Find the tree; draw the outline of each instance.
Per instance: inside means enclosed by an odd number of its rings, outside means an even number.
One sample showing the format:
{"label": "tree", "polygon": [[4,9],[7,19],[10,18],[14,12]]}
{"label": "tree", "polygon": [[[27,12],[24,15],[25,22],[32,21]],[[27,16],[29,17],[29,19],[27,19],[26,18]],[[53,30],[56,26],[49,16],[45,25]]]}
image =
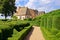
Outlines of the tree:
{"label": "tree", "polygon": [[13,11],[14,13],[16,8],[15,5],[15,0],[0,0],[1,3],[0,6],[1,4],[0,8],[1,6],[3,7],[1,8],[0,9],[2,14],[3,13],[5,16],[5,20],[6,18],[10,13],[12,17],[13,13]]}
{"label": "tree", "polygon": [[1,0],[0,1],[0,14],[2,11],[3,5],[3,1]]}
{"label": "tree", "polygon": [[15,12],[16,12],[15,1],[16,0],[9,0],[10,7],[10,11],[12,14],[11,16],[13,16],[14,11]]}

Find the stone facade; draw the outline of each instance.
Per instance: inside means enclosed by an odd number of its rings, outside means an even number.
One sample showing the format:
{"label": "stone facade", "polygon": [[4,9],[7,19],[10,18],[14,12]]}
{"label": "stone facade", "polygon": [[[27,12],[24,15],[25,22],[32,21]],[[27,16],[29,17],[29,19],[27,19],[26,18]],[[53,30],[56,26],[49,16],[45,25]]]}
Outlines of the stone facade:
{"label": "stone facade", "polygon": [[13,15],[18,17],[17,18],[22,20],[28,18],[34,18],[38,15],[40,15],[37,10],[30,9],[26,7],[19,7],[19,9],[18,7],[15,14]]}

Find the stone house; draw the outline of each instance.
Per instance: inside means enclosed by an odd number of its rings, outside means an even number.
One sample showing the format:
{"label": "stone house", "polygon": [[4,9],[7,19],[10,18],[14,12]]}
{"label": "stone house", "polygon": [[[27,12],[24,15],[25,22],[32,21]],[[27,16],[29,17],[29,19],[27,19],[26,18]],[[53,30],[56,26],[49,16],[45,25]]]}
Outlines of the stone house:
{"label": "stone house", "polygon": [[28,7],[18,7],[15,14],[13,15],[16,16],[18,17],[16,18],[23,20],[23,19],[32,18],[32,19],[39,15],[41,15],[45,14],[45,11],[39,11],[27,8]]}
{"label": "stone house", "polygon": [[13,15],[18,17],[17,18],[22,20],[28,18],[35,18],[35,16],[37,16],[38,11],[36,10],[30,9],[26,7],[20,7],[18,8],[17,9],[15,14]]}

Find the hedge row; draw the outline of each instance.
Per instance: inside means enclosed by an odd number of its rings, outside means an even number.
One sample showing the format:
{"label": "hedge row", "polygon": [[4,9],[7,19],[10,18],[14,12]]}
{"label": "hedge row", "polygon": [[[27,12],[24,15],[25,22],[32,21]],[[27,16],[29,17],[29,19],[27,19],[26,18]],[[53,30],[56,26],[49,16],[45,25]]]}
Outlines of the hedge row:
{"label": "hedge row", "polygon": [[7,40],[8,37],[12,37],[13,31],[14,29],[18,31],[16,32],[19,32],[25,28],[26,27],[30,25],[30,23],[21,21],[9,21],[11,22],[5,21],[7,22],[3,21],[5,22],[1,21],[0,26],[0,40]]}
{"label": "hedge row", "polygon": [[60,40],[60,35],[59,37],[60,33],[60,13],[59,15],[60,11],[58,14],[57,12],[55,13],[55,12],[50,14],[46,14],[42,16],[41,17],[41,21],[40,25],[45,36],[46,40]]}
{"label": "hedge row", "polygon": [[30,27],[24,27],[26,28],[14,35],[13,33],[13,36],[7,39],[10,40],[23,40],[24,38],[28,33],[32,27],[33,26],[28,26]]}

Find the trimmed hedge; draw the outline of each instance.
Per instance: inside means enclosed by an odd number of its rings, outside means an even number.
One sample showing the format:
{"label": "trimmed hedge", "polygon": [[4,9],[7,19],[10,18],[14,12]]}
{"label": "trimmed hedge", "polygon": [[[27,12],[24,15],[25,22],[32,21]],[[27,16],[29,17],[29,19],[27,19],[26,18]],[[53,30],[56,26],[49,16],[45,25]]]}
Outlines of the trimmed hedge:
{"label": "trimmed hedge", "polygon": [[0,31],[1,29],[0,36],[0,40],[7,40],[8,37],[12,37],[12,35],[14,31],[13,32],[14,29],[18,31],[16,32],[19,32],[24,29],[24,28],[29,26],[30,24],[30,23],[23,21],[18,20],[16,21],[9,21],[11,22],[5,21],[0,21],[1,22],[0,25]]}
{"label": "trimmed hedge", "polygon": [[0,40],[2,40],[2,31],[0,29]]}
{"label": "trimmed hedge", "polygon": [[45,18],[41,17],[41,23],[40,23],[43,28],[44,26],[44,19]]}
{"label": "trimmed hedge", "polygon": [[41,21],[40,25],[43,33],[46,39],[47,40],[60,40],[60,35],[59,37],[60,33],[60,10],[56,10],[58,11],[53,11],[49,13],[42,16],[41,17]]}
{"label": "trimmed hedge", "polygon": [[26,35],[27,35],[30,30],[31,30],[32,26],[28,26],[30,27],[27,27],[21,31],[17,33],[18,34],[11,36],[13,37],[8,38],[8,40],[23,40]]}
{"label": "trimmed hedge", "polygon": [[52,16],[48,16],[47,21],[47,28],[50,28],[51,30],[52,26],[52,21],[53,17]]}
{"label": "trimmed hedge", "polygon": [[60,30],[60,15],[55,15],[53,18],[53,26],[58,29]]}

